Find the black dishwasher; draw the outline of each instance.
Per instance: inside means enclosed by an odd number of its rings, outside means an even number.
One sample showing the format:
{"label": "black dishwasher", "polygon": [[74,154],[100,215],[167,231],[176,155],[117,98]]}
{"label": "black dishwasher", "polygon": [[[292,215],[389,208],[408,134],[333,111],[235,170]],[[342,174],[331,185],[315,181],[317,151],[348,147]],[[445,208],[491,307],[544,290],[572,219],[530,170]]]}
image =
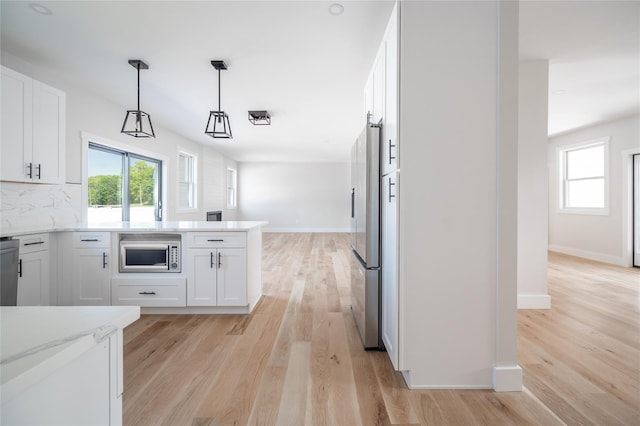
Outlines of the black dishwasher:
{"label": "black dishwasher", "polygon": [[17,287],[19,263],[19,239],[2,238],[0,241],[0,306],[16,306],[17,302]]}

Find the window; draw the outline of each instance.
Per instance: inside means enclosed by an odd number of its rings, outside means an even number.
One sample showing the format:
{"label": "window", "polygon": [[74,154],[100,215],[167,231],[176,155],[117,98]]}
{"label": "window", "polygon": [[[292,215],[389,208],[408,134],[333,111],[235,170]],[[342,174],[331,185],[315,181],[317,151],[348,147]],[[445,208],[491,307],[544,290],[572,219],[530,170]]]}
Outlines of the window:
{"label": "window", "polygon": [[561,212],[587,214],[608,214],[608,169],[609,137],[558,149],[559,175],[560,186],[559,191],[560,197],[559,202]]}
{"label": "window", "polygon": [[93,223],[116,221],[145,222],[158,221],[162,219],[161,178],[162,162],[159,160],[104,146],[89,142],[88,159],[88,222]]}
{"label": "window", "polygon": [[229,168],[227,170],[227,208],[235,208],[237,199],[236,194],[236,170]]}
{"label": "window", "polygon": [[185,152],[178,152],[178,209],[194,209],[197,207],[196,202],[196,184],[197,180],[196,171],[196,163],[197,157],[194,156]]}

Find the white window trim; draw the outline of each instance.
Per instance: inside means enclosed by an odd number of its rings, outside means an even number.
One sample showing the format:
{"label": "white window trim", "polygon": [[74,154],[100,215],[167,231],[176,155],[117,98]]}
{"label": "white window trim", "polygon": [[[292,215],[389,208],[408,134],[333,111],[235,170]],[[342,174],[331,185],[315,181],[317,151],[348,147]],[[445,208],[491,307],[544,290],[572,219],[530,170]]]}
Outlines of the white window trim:
{"label": "white window trim", "polygon": [[178,147],[178,151],[176,157],[176,175],[180,174],[179,173],[179,167],[180,155],[183,154],[189,156],[193,158],[193,191],[194,207],[182,207],[179,205],[180,195],[179,180],[179,176],[177,176],[176,183],[176,200],[177,202],[176,211],[181,213],[194,212],[199,211],[198,206],[198,166],[197,168],[198,160],[198,156],[190,151]]}
{"label": "white window trim", "polygon": [[[557,173],[558,187],[557,212],[561,214],[598,215],[609,215],[609,208],[610,204],[609,200],[610,174],[610,166],[609,153],[610,137],[608,136],[573,144],[561,146],[556,148]],[[564,207],[565,181],[564,177],[565,159],[564,152],[582,148],[586,148],[597,145],[604,145],[604,208],[570,208]]]}
{"label": "white window trim", "polygon": [[81,197],[82,207],[81,218],[83,222],[87,222],[88,216],[88,159],[89,143],[92,142],[108,147],[138,155],[153,158],[162,161],[162,197],[164,206],[162,208],[162,222],[166,221],[169,213],[167,192],[168,184],[168,169],[169,157],[155,152],[139,148],[139,147],[104,137],[85,131],[81,130],[80,135],[82,140],[81,153],[82,170],[81,171]]}
{"label": "white window trim", "polygon": [[[228,209],[237,209],[237,194],[238,190],[237,185],[237,169],[231,167],[227,167],[225,175],[225,182],[226,204]],[[234,171],[234,180],[233,184],[234,194],[233,204],[229,204],[229,194],[228,175],[229,171]]]}

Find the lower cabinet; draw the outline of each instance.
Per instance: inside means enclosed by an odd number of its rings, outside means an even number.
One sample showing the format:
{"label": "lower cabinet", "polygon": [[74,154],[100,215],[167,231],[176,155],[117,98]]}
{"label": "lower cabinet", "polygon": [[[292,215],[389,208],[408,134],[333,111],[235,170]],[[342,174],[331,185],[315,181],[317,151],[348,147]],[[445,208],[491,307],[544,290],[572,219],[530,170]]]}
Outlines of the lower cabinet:
{"label": "lower cabinet", "polygon": [[17,294],[17,306],[29,306],[50,305],[49,295],[50,283],[49,275],[50,271],[49,250],[49,234],[34,234],[20,237],[19,262]]}
{"label": "lower cabinet", "polygon": [[111,305],[110,290],[111,275],[109,249],[107,248],[74,248],[71,253],[72,262],[74,266],[74,270],[71,277],[72,295],[72,305]]}
{"label": "lower cabinet", "polygon": [[111,305],[111,275],[112,277],[110,238],[110,232],[66,232],[58,234],[58,251],[59,255],[58,278],[58,305],[85,305],[90,306]]}
{"label": "lower cabinet", "polygon": [[382,262],[382,276],[381,280],[382,306],[381,337],[394,368],[398,371],[399,365],[399,347],[398,301],[397,260],[397,240],[398,184],[399,172],[395,171],[382,177],[382,197],[381,202],[382,224],[381,230]]}
{"label": "lower cabinet", "polygon": [[247,263],[246,248],[192,248],[187,250],[188,265],[187,306],[247,306]]}
{"label": "lower cabinet", "polygon": [[139,274],[129,274],[128,276],[122,275],[112,277],[111,281],[112,291],[112,305],[131,305],[145,307],[186,307],[185,278],[181,277],[166,276],[172,274],[147,274],[143,275]]}

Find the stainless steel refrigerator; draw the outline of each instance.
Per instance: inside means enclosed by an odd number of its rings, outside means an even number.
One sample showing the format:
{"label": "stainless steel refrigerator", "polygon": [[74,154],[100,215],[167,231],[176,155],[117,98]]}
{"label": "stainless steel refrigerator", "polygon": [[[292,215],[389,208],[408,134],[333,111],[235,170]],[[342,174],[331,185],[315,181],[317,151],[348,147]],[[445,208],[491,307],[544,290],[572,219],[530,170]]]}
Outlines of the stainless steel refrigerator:
{"label": "stainless steel refrigerator", "polygon": [[380,216],[380,125],[368,124],[353,145],[351,155],[351,247],[352,251],[351,262],[351,308],[365,348],[381,348],[380,325],[381,310],[380,305]]}

